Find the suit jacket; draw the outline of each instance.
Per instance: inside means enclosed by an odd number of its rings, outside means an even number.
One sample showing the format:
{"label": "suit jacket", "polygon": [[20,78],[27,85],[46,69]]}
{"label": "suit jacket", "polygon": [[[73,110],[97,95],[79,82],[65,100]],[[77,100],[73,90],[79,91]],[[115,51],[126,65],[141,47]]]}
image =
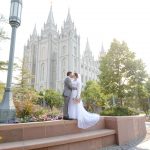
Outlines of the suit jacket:
{"label": "suit jacket", "polygon": [[72,87],[72,85],[70,77],[67,77],[64,81],[64,85],[63,96],[67,96],[70,97],[71,95],[72,89],[74,89],[74,87]]}

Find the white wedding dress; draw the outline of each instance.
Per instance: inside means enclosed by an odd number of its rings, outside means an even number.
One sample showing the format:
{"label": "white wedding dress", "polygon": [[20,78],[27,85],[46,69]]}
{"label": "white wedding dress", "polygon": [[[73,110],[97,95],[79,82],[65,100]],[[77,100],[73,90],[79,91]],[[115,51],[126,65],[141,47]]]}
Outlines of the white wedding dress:
{"label": "white wedding dress", "polygon": [[84,107],[83,104],[82,100],[80,100],[80,103],[76,103],[72,100],[75,99],[73,98],[80,97],[81,91],[81,85],[82,87],[81,79],[79,80],[73,80],[72,83],[73,87],[77,87],[77,90],[72,90],[72,92],[68,107],[68,110],[69,118],[77,119],[78,123],[78,127],[81,128],[85,129],[95,125],[100,119],[100,115],[93,113],[87,112]]}

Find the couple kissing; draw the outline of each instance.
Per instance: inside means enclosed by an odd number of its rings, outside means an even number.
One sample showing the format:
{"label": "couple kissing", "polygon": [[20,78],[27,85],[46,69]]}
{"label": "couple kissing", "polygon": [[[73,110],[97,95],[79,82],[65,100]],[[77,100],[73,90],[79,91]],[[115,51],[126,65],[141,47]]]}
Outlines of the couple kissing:
{"label": "couple kissing", "polygon": [[64,88],[63,92],[64,100],[63,117],[64,120],[73,120],[73,119],[77,120],[78,124],[78,127],[81,128],[85,129],[90,127],[94,125],[100,120],[100,116],[98,114],[87,112],[85,108],[84,107],[81,97],[81,92],[82,86],[81,75],[77,73],[72,73],[70,70],[68,73],[67,71],[67,76],[64,81]]}

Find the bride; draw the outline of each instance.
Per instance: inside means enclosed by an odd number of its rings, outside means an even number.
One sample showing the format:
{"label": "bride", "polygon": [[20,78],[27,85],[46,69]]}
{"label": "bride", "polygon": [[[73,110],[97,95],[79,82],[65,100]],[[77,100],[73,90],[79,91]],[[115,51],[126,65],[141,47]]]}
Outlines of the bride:
{"label": "bride", "polygon": [[95,125],[100,119],[100,116],[97,114],[91,113],[86,111],[83,105],[83,103],[81,99],[80,98],[81,91],[82,85],[81,78],[80,74],[74,73],[74,79],[72,81],[72,86],[77,88],[77,90],[72,90],[72,91],[68,107],[68,110],[69,118],[76,119],[77,119],[78,123],[78,127],[81,128],[85,129]]}

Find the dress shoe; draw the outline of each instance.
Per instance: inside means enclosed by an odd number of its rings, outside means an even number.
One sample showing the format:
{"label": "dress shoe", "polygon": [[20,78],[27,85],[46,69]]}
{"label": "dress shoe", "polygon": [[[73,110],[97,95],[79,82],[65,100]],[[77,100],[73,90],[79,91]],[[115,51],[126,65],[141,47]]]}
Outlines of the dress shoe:
{"label": "dress shoe", "polygon": [[74,120],[74,119],[67,117],[66,118],[64,115],[63,120]]}

